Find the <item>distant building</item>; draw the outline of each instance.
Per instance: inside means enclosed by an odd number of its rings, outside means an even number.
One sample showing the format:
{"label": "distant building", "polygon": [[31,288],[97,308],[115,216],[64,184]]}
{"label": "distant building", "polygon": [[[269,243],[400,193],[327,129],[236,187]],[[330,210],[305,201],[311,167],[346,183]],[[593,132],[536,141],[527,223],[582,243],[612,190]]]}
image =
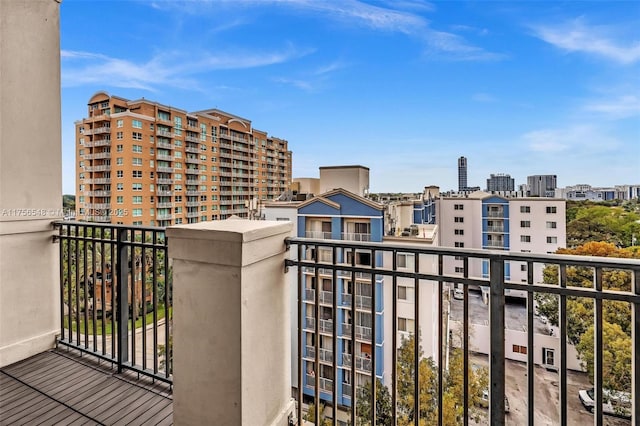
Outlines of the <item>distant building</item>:
{"label": "distant building", "polygon": [[487,185],[486,189],[488,192],[497,191],[514,191],[515,185],[514,179],[508,174],[491,174],[487,181]]}
{"label": "distant building", "polygon": [[320,174],[319,193],[324,193],[334,189],[341,188],[362,197],[368,196],[369,190],[369,168],[359,165],[346,165],[344,166],[325,166],[319,168]]}
{"label": "distant building", "polygon": [[640,199],[640,184],[636,185],[618,185],[614,187],[593,187],[587,184],[580,184],[556,189],[555,194],[556,198],[561,198],[574,201],[602,201],[625,200]]}
{"label": "distant building", "polygon": [[467,176],[467,157],[461,156],[458,160],[458,191],[464,191],[468,187]]}
{"label": "distant building", "polygon": [[190,113],[175,107],[144,99],[130,100],[99,91],[89,99],[87,117],[76,122],[76,216],[78,220],[130,225],[167,226],[228,218],[233,215],[254,218],[259,203],[276,198],[290,190],[291,176],[291,154],[286,140],[270,136],[265,132],[254,128],[250,120],[215,109]]}
{"label": "distant building", "polygon": [[557,175],[533,175],[527,177],[527,188],[530,196],[535,197],[555,197],[555,191],[557,187]]}

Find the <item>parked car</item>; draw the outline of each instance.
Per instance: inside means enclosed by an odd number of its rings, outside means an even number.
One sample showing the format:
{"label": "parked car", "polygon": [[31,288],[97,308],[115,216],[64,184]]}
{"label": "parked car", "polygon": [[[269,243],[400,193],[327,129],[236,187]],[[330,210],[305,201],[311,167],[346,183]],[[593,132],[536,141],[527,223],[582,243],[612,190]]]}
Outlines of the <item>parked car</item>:
{"label": "parked car", "polygon": [[455,300],[456,299],[460,300],[464,299],[464,293],[462,288],[456,288],[455,287],[453,296]]}
{"label": "parked car", "polygon": [[[620,417],[631,418],[632,406],[631,394],[627,392],[603,389],[602,394],[603,404],[602,409],[603,413]],[[578,393],[580,400],[583,405],[588,411],[593,412],[595,405],[595,395],[594,388],[584,390],[580,390]]]}
{"label": "parked car", "polygon": [[[482,394],[482,397],[480,401],[480,406],[487,408],[489,407],[489,390],[485,389]],[[510,409],[509,402],[507,395],[505,395],[505,413],[509,413]]]}

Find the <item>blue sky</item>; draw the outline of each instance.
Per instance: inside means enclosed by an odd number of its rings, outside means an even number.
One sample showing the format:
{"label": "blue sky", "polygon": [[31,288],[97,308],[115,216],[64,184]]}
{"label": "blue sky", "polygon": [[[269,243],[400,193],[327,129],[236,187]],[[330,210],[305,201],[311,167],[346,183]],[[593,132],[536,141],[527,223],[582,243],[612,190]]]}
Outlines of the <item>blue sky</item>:
{"label": "blue sky", "polygon": [[420,191],[426,185],[438,185],[444,190],[457,188],[457,157],[465,155],[469,163],[469,184],[484,187],[489,173],[509,173],[520,185],[530,174],[557,174],[559,186],[587,183],[598,186],[640,182],[640,1],[536,1],[532,2],[384,0],[306,0],[114,1],[64,0],[61,5],[62,92],[64,193],[74,193],[74,121],[87,116],[86,103],[93,93],[101,90],[130,99],[145,98],[191,111],[215,107],[252,120],[254,127],[288,140],[293,154],[293,177],[317,177],[320,165],[361,164],[371,168],[371,191]]}

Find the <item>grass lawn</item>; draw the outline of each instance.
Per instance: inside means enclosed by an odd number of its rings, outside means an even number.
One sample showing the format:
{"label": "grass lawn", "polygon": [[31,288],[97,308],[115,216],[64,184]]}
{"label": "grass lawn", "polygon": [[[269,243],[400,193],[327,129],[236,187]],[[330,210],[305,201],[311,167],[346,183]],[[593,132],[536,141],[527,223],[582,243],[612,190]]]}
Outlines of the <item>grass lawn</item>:
{"label": "grass lawn", "polygon": [[[108,335],[112,334],[113,321],[110,319],[105,319],[105,334]],[[96,335],[102,335],[102,327],[103,319],[96,319],[95,323],[96,331]],[[157,318],[159,320],[165,317],[165,306],[159,306],[157,310]],[[94,323],[91,316],[89,316],[87,325],[89,334],[92,335],[93,331]],[[85,334],[85,323],[83,313],[80,316],[80,333]],[[153,323],[153,312],[151,312],[146,314],[146,325],[149,325]],[[142,327],[142,314],[136,319],[135,328],[137,329]],[[77,325],[73,317],[74,320],[72,328],[73,332],[77,332]],[[68,316],[65,316],[65,328],[68,328]],[[129,319],[128,324],[128,329],[131,330],[131,322]],[[172,314],[172,308],[169,309],[170,315]]]}

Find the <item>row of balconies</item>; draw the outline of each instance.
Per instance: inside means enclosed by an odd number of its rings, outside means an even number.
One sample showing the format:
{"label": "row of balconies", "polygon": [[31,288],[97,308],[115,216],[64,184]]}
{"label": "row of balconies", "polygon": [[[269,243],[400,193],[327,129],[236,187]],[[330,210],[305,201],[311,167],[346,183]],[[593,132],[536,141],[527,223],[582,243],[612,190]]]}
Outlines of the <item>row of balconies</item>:
{"label": "row of balconies", "polygon": [[92,197],[103,197],[112,195],[110,190],[96,190],[94,191],[85,191],[85,195]]}
{"label": "row of balconies", "polygon": [[83,180],[83,183],[88,184],[110,184],[111,182],[111,178],[94,178],[92,179],[88,178]]}
{"label": "row of balconies", "polygon": [[[371,327],[363,326],[355,326],[355,333],[356,339],[370,341],[372,336],[372,331]],[[318,328],[320,333],[332,335],[333,331],[333,319],[322,319],[319,321]],[[341,328],[342,333],[337,336],[339,337],[350,339],[352,335],[352,324],[342,323]],[[311,317],[305,317],[304,327],[307,332],[315,332],[315,319]]]}
{"label": "row of balconies", "polygon": [[[367,233],[346,233],[342,232],[341,235],[342,240],[354,241],[371,242],[371,234]],[[305,238],[322,239],[332,239],[332,232],[314,231],[305,231]]]}
{"label": "row of balconies", "polygon": [[245,143],[249,143],[248,139],[242,138],[244,137],[239,137],[235,135],[232,135],[228,133],[220,133],[220,138],[222,138],[238,142]]}
{"label": "row of balconies", "polygon": [[[356,297],[356,308],[370,310],[372,303],[372,297],[369,295],[362,295],[358,294]],[[319,298],[319,303],[328,306],[332,306],[333,302],[333,291],[320,291]],[[315,303],[315,297],[316,291],[312,289],[304,289],[304,302]],[[342,307],[351,307],[352,298],[352,294],[348,293],[341,293]]]}
{"label": "row of balconies", "polygon": [[[370,355],[365,352],[355,355],[355,366],[357,370],[370,373],[372,365]],[[318,357],[321,362],[331,364],[333,363],[333,351],[330,349],[320,348],[318,352]],[[315,361],[316,348],[313,346],[305,346],[305,349],[303,357],[308,360]],[[352,367],[352,355],[348,353],[342,353],[342,364],[337,367]]]}
{"label": "row of balconies", "polygon": [[96,166],[85,166],[84,169],[85,171],[90,172],[109,171],[111,170],[111,165],[100,165]]}
{"label": "row of balconies", "polygon": [[99,134],[110,133],[111,129],[109,126],[100,126],[102,127],[98,127],[91,129],[86,129],[84,133],[86,135],[92,135]]}

